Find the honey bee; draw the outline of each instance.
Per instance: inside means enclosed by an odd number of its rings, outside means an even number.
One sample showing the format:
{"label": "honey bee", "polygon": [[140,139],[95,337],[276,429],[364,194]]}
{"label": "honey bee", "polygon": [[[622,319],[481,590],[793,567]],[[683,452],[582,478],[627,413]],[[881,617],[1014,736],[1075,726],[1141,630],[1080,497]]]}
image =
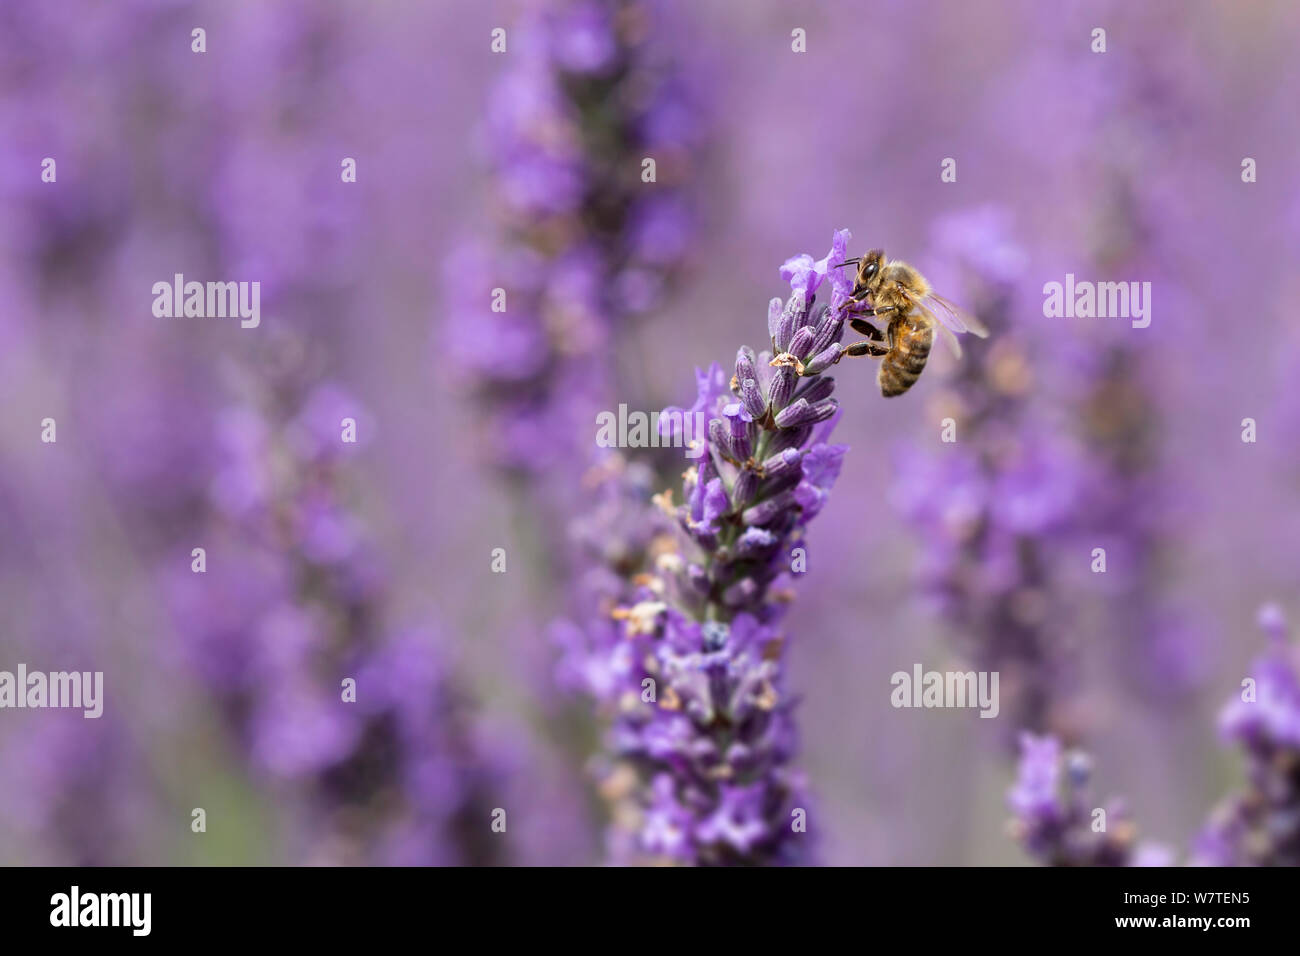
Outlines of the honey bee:
{"label": "honey bee", "polygon": [[[976,319],[933,291],[924,276],[902,260],[887,259],[882,250],[872,250],[864,256],[847,260],[838,266],[857,265],[858,270],[854,287],[845,309],[851,314],[849,324],[868,338],[845,347],[843,354],[854,356],[869,355],[882,358],[877,378],[883,397],[902,395],[917,381],[927,362],[937,328],[955,355],[960,358],[961,347],[953,333],[971,333],[983,339],[989,331]],[[888,324],[884,332],[867,320],[865,316],[889,316]]]}

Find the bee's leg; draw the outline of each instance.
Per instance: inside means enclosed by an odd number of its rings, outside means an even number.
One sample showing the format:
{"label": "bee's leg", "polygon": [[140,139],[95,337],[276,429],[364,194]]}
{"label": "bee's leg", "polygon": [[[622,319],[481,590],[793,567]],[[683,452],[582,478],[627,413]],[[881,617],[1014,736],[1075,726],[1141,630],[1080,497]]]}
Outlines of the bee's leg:
{"label": "bee's leg", "polygon": [[878,317],[897,311],[897,306],[892,306],[876,308],[855,308],[859,301],[851,298],[842,305],[842,310],[846,313],[850,315],[862,317],[869,317],[873,316]]}
{"label": "bee's leg", "polygon": [[854,317],[850,319],[850,324],[854,329],[867,337],[867,339],[853,343],[843,348],[841,355],[857,356],[868,355],[875,357],[882,357],[890,353],[893,349],[893,339],[888,329],[883,331],[864,319]]}
{"label": "bee's leg", "polygon": [[854,330],[876,341],[884,341],[884,334],[881,330],[871,323],[862,318],[856,316],[849,319],[849,323]]}
{"label": "bee's leg", "polygon": [[849,320],[853,329],[866,336],[873,342],[882,343],[881,347],[888,351],[893,349],[893,341],[889,329],[883,330],[862,319],[855,318]]}
{"label": "bee's leg", "polygon": [[844,312],[854,314],[871,315],[875,311],[870,308],[863,306],[863,302],[870,294],[870,289],[863,287],[859,288],[855,288],[850,294],[848,299],[842,304],[841,308]]}
{"label": "bee's leg", "polygon": [[842,350],[841,355],[856,356],[869,355],[873,357],[881,357],[888,354],[892,350],[886,346],[870,340],[863,340],[848,345]]}

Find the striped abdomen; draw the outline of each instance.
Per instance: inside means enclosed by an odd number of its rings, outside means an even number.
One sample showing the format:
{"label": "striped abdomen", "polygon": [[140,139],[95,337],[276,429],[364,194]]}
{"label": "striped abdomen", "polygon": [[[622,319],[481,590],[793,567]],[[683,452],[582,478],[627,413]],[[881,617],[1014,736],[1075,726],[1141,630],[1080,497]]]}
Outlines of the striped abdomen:
{"label": "striped abdomen", "polygon": [[882,358],[878,373],[878,381],[883,397],[891,397],[903,394],[916,382],[926,364],[933,341],[933,328],[927,323],[914,321],[909,315],[892,322],[890,332],[894,348]]}

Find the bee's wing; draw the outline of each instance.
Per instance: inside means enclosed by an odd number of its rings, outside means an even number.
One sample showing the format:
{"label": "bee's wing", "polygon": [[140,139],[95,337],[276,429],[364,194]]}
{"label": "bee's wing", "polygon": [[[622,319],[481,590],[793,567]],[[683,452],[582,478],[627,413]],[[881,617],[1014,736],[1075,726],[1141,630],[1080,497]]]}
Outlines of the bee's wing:
{"label": "bee's wing", "polygon": [[932,327],[936,329],[954,357],[960,359],[963,353],[960,343],[947,323],[939,318],[929,306],[928,297],[924,300],[908,295],[909,300],[913,303],[913,308],[923,314],[931,320]]}
{"label": "bee's wing", "polygon": [[989,332],[982,322],[965,310],[938,294],[932,292],[925,296],[923,301],[915,304],[924,306],[931,315],[937,317],[941,323],[953,332],[973,334],[981,338],[987,337]]}
{"label": "bee's wing", "polygon": [[935,326],[940,332],[940,336],[944,340],[954,357],[960,359],[962,355],[962,348],[956,336],[948,326],[941,322],[937,322]]}

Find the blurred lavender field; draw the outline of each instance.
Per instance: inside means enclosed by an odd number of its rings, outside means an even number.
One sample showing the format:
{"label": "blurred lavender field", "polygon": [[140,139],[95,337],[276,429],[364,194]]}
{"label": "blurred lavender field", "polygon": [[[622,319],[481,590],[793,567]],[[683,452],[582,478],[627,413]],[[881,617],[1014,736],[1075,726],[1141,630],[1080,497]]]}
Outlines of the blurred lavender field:
{"label": "blurred lavender field", "polygon": [[[0,864],[585,864],[658,861],[932,865],[1181,862],[1295,864],[1300,834],[1300,666],[1283,618],[1300,616],[1300,334],[1287,307],[1300,290],[1300,193],[1295,186],[1300,9],[1289,3],[826,2],[621,0],[360,3],[6,0],[0,22],[0,671],[103,671],[104,713],[0,708]],[[877,247],[908,261],[991,328],[957,363],[940,348],[910,393],[883,400],[867,357],[833,367],[838,416],[814,433],[780,435],[803,469],[777,517],[759,571],[726,578],[701,512],[707,478],[680,449],[597,448],[597,412],[698,406],[754,433],[781,386],[757,357],[758,416],[728,386],[740,345],[769,349],[768,303],[802,288],[837,309],[850,276],[810,274],[837,229],[850,229],[849,256]],[[890,675],[914,667],[1001,673],[1001,714],[892,707]],[[1151,323],[1044,315],[1044,283],[1078,280],[1150,282]],[[153,286],[181,272],[189,281],[260,281],[260,320],[155,316]],[[1115,840],[1083,846],[1071,837],[1087,792],[1114,809]],[[639,654],[668,645],[666,696],[639,710]],[[689,546],[704,549],[724,610],[674,590],[692,574]],[[694,524],[684,535],[649,497],[672,487]],[[792,542],[807,547],[806,573],[771,577]],[[780,836],[791,805],[808,812],[808,845]],[[1259,710],[1239,699],[1245,677],[1260,683]],[[703,707],[727,732],[700,731]]]}

